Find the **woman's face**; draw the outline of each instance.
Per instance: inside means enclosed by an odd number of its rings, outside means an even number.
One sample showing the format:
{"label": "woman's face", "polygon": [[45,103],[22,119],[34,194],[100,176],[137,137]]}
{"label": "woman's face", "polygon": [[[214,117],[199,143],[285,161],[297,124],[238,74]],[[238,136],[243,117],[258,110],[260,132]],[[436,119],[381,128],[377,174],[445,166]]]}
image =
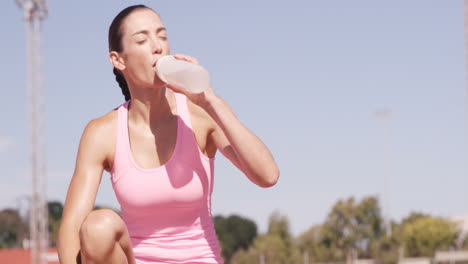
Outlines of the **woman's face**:
{"label": "woman's face", "polygon": [[167,37],[167,33],[158,14],[151,10],[147,9],[141,9],[133,12],[125,18],[121,26],[122,34],[122,51],[120,53],[125,65],[123,72],[127,80],[139,86],[147,86],[162,85],[163,83],[157,76],[154,70],[157,60],[163,56],[170,54],[170,49]]}

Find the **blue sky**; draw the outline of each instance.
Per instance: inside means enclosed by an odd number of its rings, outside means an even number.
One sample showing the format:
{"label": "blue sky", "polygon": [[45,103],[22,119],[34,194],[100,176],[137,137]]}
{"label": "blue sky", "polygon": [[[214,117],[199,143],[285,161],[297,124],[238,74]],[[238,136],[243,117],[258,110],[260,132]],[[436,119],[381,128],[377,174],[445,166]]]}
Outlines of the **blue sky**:
{"label": "blue sky", "polygon": [[[467,123],[462,1],[403,0],[387,1],[358,0],[354,1],[183,1],[48,1],[49,16],[44,22],[44,73],[46,96],[48,199],[63,201],[73,172],[76,152],[81,134],[88,121],[104,114],[122,103],[123,99],[108,62],[107,31],[112,18],[126,6],[138,3],[146,4],[159,12],[167,28],[172,51],[197,57],[210,72],[214,90],[230,104],[241,121],[259,136],[271,149],[281,169],[281,176],[277,185],[269,189],[262,189],[251,183],[221,155],[217,155],[212,214],[238,214],[254,219],[262,232],[266,230],[269,215],[276,209],[288,216],[293,234],[298,234],[323,221],[336,200],[353,196],[360,198],[369,195],[384,197],[385,176],[384,132],[389,129],[389,155],[388,207],[383,208],[397,221],[414,210],[441,216],[468,215]],[[0,23],[2,59],[0,66],[3,90],[0,132],[0,208],[16,206],[18,198],[27,195],[31,187],[29,174],[26,85],[25,29],[21,11],[13,0],[0,2]],[[105,172],[96,204],[118,207],[109,179]],[[375,111],[384,107],[392,109],[392,116],[385,121],[374,115]]]}

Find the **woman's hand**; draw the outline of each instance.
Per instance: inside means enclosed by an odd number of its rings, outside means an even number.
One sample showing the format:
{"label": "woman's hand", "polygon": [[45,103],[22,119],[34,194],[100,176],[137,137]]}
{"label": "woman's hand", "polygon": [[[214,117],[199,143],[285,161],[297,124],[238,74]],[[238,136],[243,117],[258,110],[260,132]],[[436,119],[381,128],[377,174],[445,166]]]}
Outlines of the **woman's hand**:
{"label": "woman's hand", "polygon": [[[208,104],[210,99],[214,96],[214,93],[210,85],[207,89],[202,92],[197,94],[191,93],[188,91],[184,89],[178,88],[179,87],[173,85],[167,84],[166,86],[175,92],[178,93],[184,94],[189,100],[198,105],[202,107],[202,108]],[[182,60],[199,65],[200,65],[199,61],[195,58],[187,55],[175,53],[174,56],[177,59]]]}

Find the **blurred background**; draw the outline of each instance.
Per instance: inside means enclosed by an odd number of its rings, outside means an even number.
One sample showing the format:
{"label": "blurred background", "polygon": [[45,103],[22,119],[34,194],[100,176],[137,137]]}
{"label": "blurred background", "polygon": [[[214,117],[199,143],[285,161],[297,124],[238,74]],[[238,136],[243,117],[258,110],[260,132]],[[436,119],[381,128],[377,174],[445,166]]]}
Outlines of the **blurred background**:
{"label": "blurred background", "polygon": [[[42,53],[46,128],[44,133],[45,151],[40,154],[46,165],[50,247],[54,248],[63,204],[73,171],[80,137],[88,121],[105,114],[124,102],[108,59],[107,32],[111,21],[119,11],[130,5],[142,3],[156,10],[161,16],[167,28],[171,51],[195,56],[210,72],[214,90],[229,103],[240,120],[263,140],[273,153],[281,171],[280,181],[273,188],[263,189],[253,184],[221,155],[217,155],[212,211],[223,249],[223,255],[228,263],[290,263],[354,261],[365,258],[392,263],[408,257],[425,257],[437,260],[437,251],[467,249],[468,212],[467,141],[467,99],[464,40],[464,1],[413,0],[375,1],[368,0],[338,1],[183,1],[84,1],[47,1],[48,16],[42,21]],[[0,248],[27,247],[29,210],[31,197],[30,134],[28,121],[26,33],[22,10],[14,0],[0,1],[0,48],[3,52],[0,68],[3,95],[0,130]],[[119,209],[108,175],[104,173],[95,206]]]}

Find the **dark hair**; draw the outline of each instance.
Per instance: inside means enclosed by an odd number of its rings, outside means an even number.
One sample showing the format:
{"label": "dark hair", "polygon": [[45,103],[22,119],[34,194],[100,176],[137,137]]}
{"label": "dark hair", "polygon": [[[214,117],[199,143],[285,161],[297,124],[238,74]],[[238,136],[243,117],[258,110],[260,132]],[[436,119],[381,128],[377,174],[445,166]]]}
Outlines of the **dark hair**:
{"label": "dark hair", "polygon": [[[146,9],[153,10],[144,5],[134,5],[126,8],[121,11],[114,19],[111,24],[109,28],[108,34],[108,38],[109,52],[113,51],[120,52],[122,51],[122,42],[121,44],[122,34],[121,25],[124,19],[130,14],[134,11],[138,9]],[[125,98],[126,101],[130,100],[131,98],[128,86],[126,81],[123,75],[119,70],[114,67],[113,72]]]}

